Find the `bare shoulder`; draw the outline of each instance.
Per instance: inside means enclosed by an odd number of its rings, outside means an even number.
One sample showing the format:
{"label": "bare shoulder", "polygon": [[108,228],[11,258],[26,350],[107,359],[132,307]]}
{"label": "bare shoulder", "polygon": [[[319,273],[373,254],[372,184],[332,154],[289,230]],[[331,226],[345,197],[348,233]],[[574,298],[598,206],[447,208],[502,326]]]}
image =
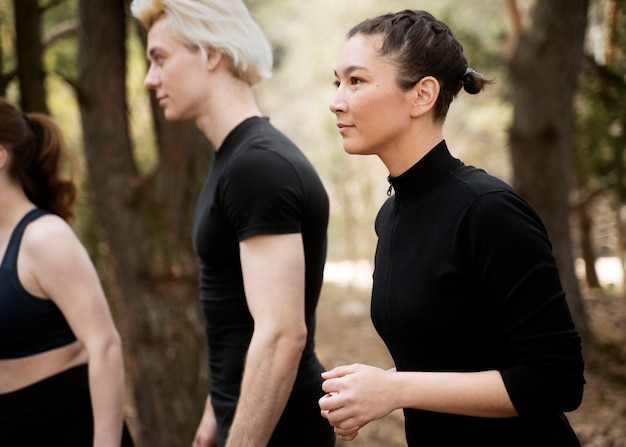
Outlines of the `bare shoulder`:
{"label": "bare shoulder", "polygon": [[32,295],[49,297],[59,303],[58,299],[65,297],[66,291],[62,293],[57,289],[62,286],[66,288],[68,284],[74,283],[80,278],[94,278],[93,268],[86,250],[68,223],[58,216],[49,214],[41,217],[33,221],[26,227],[20,248],[18,260],[18,274],[23,285]]}
{"label": "bare shoulder", "polygon": [[22,243],[22,249],[28,252],[35,250],[40,254],[52,254],[81,245],[76,235],[71,227],[68,223],[58,216],[53,214],[47,214],[35,220],[28,225],[25,230]]}

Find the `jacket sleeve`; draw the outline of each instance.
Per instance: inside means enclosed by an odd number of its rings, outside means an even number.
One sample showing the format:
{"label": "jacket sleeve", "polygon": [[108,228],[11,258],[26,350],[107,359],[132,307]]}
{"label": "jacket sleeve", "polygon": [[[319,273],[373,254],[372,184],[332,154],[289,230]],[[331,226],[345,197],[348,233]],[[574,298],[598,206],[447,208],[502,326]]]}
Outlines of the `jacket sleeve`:
{"label": "jacket sleeve", "polygon": [[499,191],[481,196],[469,210],[465,220],[471,257],[480,289],[490,301],[506,338],[508,357],[507,367],[500,371],[508,393],[520,416],[549,412],[565,412],[577,409],[582,399],[584,383],[581,339],[573,323],[545,227],[536,213],[517,195],[509,191]]}

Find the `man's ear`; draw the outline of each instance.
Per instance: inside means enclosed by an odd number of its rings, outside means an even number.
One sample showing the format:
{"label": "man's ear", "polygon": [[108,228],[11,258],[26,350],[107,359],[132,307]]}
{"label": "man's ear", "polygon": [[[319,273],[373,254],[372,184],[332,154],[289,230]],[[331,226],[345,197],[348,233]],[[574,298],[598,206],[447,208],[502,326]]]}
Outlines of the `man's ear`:
{"label": "man's ear", "polygon": [[213,47],[207,47],[206,50],[207,69],[214,70],[220,63],[224,56],[221,50],[217,48]]}
{"label": "man's ear", "polygon": [[410,107],[412,116],[417,117],[426,114],[432,110],[438,98],[440,90],[440,85],[436,78],[430,76],[426,76],[419,81],[410,91],[411,97]]}

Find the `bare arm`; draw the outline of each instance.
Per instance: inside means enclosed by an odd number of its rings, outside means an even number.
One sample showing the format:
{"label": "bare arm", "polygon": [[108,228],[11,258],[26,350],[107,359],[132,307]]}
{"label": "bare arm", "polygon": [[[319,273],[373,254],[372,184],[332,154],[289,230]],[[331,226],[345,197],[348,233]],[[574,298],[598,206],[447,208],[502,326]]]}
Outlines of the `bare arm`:
{"label": "bare arm", "polygon": [[210,393],[206,398],[205,406],[201,420],[197,429],[192,443],[192,447],[217,447],[217,423],[211,401]]}
{"label": "bare arm", "polygon": [[515,417],[517,413],[509,397],[499,371],[489,371],[466,373],[440,372],[400,372],[356,364],[336,368],[323,374],[324,379],[323,390],[329,394],[319,400],[322,413],[337,430],[337,434],[356,435],[356,431],[367,423],[385,416],[396,409],[405,408],[412,408],[430,411],[488,418],[498,418]]}
{"label": "bare arm", "polygon": [[306,329],[304,311],[304,279],[305,271],[303,246],[300,234],[254,236],[240,243],[241,262],[247,301],[254,323],[254,330],[246,360],[240,396],[233,423],[226,446],[266,446],[286,404],[294,383],[299,363],[306,341]]}
{"label": "bare arm", "polygon": [[24,241],[25,256],[31,268],[26,270],[35,284],[40,288],[41,294],[53,300],[61,310],[79,341],[87,352],[89,365],[89,383],[94,416],[94,447],[113,446],[119,447],[122,434],[124,395],[124,372],[121,340],[113,322],[107,302],[96,271],[86,251],[69,226],[57,216],[45,216],[28,226]]}

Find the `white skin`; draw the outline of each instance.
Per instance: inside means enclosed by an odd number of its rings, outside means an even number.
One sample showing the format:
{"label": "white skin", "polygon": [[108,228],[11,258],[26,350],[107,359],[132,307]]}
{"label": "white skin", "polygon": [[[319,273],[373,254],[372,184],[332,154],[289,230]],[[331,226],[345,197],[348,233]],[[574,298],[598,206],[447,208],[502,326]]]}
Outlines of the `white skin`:
{"label": "white skin", "polygon": [[[125,388],[121,340],[112,319],[109,308],[96,271],[85,249],[67,223],[56,215],[46,215],[32,222],[26,227],[19,251],[17,268],[19,280],[28,292],[42,299],[52,300],[60,309],[77,338],[75,342],[49,351],[20,358],[0,360],[0,394],[17,390],[76,366],[89,363],[89,381],[94,417],[94,447],[119,447],[122,433],[124,396]],[[0,256],[4,256],[11,233],[19,221],[27,212],[36,207],[27,198],[21,186],[10,179],[7,172],[11,154],[0,144],[0,231]]]}
{"label": "white skin", "polygon": [[[443,139],[442,122],[433,118],[433,108],[439,93],[439,85],[436,79],[429,76],[422,79],[411,90],[403,91],[397,86],[397,67],[381,57],[375,50],[380,47],[380,37],[357,34],[348,40],[341,51],[335,72],[337,90],[330,104],[330,109],[336,116],[345,151],[351,154],[373,154],[378,156],[393,176],[398,176],[410,168]],[[348,441],[356,437],[359,429],[371,421],[382,418],[397,409],[408,408],[462,415],[492,418],[514,417],[518,415],[507,393],[500,373],[496,370],[467,373],[439,372],[399,372],[358,364],[338,367],[323,373],[323,389],[327,394],[319,400],[322,415],[327,418],[341,439]]]}
{"label": "white skin", "polygon": [[[240,242],[240,257],[247,303],[254,322],[254,331],[246,357],[240,396],[226,446],[266,446],[286,404],[294,383],[298,366],[306,341],[307,330],[304,318],[304,250],[300,234],[254,236]],[[230,131],[248,117],[260,116],[250,85],[234,76],[230,70],[228,58],[218,49],[207,48],[206,57],[200,51],[191,49],[172,36],[166,18],[159,18],[149,30],[147,51],[150,65],[144,84],[154,91],[169,121],[193,120],[215,148],[219,147]],[[192,447],[213,447],[217,445],[217,426],[209,395]]]}

